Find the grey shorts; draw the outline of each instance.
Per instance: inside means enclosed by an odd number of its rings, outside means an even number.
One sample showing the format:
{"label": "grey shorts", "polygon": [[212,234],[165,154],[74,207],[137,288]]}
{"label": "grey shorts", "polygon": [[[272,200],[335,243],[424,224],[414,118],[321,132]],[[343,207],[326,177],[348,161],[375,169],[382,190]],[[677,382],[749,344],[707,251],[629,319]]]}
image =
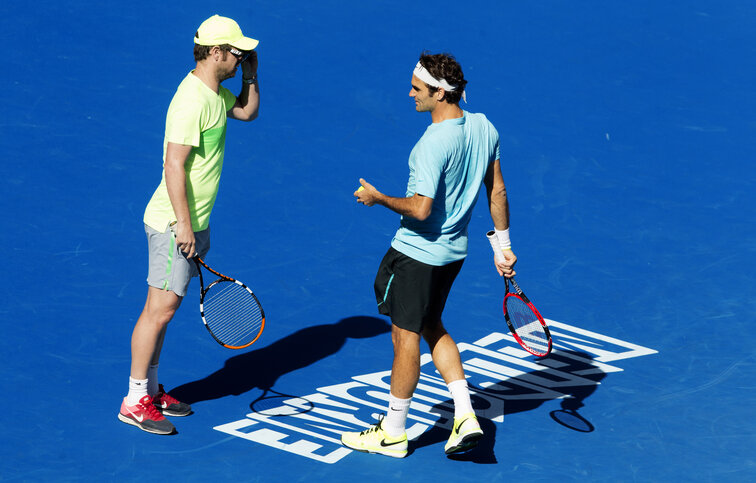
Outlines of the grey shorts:
{"label": "grey shorts", "polygon": [[[149,265],[147,281],[149,286],[172,291],[182,297],[186,295],[191,278],[198,275],[195,263],[187,258],[177,247],[174,233],[168,228],[162,233],[155,230],[145,224],[145,230],[148,241]],[[196,250],[202,258],[206,255],[210,247],[210,228],[195,233]]]}

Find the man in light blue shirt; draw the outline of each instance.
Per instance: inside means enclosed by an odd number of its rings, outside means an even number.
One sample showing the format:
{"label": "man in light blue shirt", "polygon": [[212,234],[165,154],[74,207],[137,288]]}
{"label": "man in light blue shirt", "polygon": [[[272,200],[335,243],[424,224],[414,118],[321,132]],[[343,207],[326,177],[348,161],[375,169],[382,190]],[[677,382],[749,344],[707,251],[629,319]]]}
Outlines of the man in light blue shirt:
{"label": "man in light blue shirt", "polygon": [[428,343],[434,364],[444,379],[454,400],[455,412],[452,432],[445,447],[446,454],[468,451],[477,445],[483,434],[472,407],[458,348],[440,321],[447,297],[467,253],[467,229],[481,186],[486,186],[489,208],[501,246],[504,261],[495,263],[499,274],[511,278],[516,260],[509,242],[509,217],[506,191],[501,172],[498,133],[484,115],[465,112],[459,105],[467,83],[459,65],[452,56],[445,54],[431,55],[424,52],[413,72],[410,95],[415,101],[417,112],[431,112],[432,123],[412,150],[409,161],[410,174],[405,197],[388,197],[362,178],[355,196],[359,202],[368,206],[380,204],[401,215],[400,226],[379,268],[375,283],[376,298],[380,313],[391,317],[394,354],[387,416],[366,431],[343,433],[341,440],[344,445],[353,449],[403,458],[407,453],[406,420],[411,399],[420,377],[420,336]]}
{"label": "man in light blue shirt", "polygon": [[419,220],[406,215],[401,218],[401,225],[392,242],[392,247],[410,257],[427,264],[439,266],[464,259],[467,253],[467,229],[478,195],[480,186],[490,165],[499,159],[499,134],[483,114],[472,114],[462,110],[462,117],[448,119],[430,125],[411,152],[409,160],[410,173],[406,197],[412,197],[417,194],[432,200],[431,212],[426,220]]}

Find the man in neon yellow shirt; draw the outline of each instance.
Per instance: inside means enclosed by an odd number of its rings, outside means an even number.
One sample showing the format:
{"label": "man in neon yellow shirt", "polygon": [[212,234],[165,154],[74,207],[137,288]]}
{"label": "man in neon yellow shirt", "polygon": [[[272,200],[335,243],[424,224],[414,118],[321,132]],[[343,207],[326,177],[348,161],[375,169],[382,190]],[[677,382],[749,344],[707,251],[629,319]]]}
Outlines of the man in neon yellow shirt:
{"label": "man in neon yellow shirt", "polygon": [[[174,426],[165,416],[185,416],[191,413],[190,406],[171,397],[157,381],[157,367],[166,329],[186,293],[191,277],[196,275],[196,269],[190,259],[196,255],[204,256],[209,248],[209,219],[217,194],[223,162],[227,117],[248,122],[257,118],[259,104],[259,88],[257,82],[257,40],[244,36],[237,23],[232,19],[214,15],[200,25],[194,37],[196,67],[180,84],[171,102],[167,115],[163,157],[164,167],[161,182],[147,206],[144,217],[149,253],[148,293],[145,306],[135,326],[131,342],[132,356],[128,395],[123,400],[119,414],[119,420],[153,433],[166,434],[174,433]],[[234,77],[239,66],[243,67],[242,88],[238,97],[221,85],[222,81]]]}

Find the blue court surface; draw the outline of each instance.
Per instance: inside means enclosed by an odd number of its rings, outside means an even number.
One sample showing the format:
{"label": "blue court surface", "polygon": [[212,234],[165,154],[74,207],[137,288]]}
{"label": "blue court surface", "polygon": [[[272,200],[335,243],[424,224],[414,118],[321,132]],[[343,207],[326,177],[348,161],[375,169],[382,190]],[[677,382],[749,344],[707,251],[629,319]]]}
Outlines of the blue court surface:
{"label": "blue court surface", "polygon": [[[3,231],[2,382],[0,481],[353,481],[357,478],[405,481],[756,481],[755,365],[756,177],[756,3],[748,1],[480,1],[431,3],[310,1],[200,2],[42,2],[0,4],[0,38],[5,46],[0,81]],[[522,352],[509,336],[501,314],[503,287],[494,270],[485,233],[493,225],[481,200],[470,226],[470,252],[447,305],[444,320],[459,346],[486,437],[470,454],[448,459],[442,449],[449,432],[450,396],[426,356],[409,420],[411,454],[403,460],[352,452],[338,444],[339,433],[368,425],[385,409],[392,352],[389,320],[377,314],[371,283],[400,219],[384,208],[358,205],[352,195],[361,177],[395,197],[405,193],[408,153],[431,120],[408,99],[412,68],[423,50],[454,53],[469,80],[465,110],[485,113],[499,130],[519,282],[551,324],[556,347],[542,362]],[[160,367],[161,382],[179,398],[192,403],[194,415],[172,419],[179,433],[156,437],[119,422],[116,416],[128,384],[131,333],[146,296],[147,253],[142,221],[143,209],[160,179],[165,112],[177,85],[193,66],[192,37],[200,22],[216,12],[237,19],[246,34],[259,39],[261,114],[252,124],[229,121],[225,167],[212,222],[211,265],[250,284],[265,306],[268,326],[259,341],[247,350],[229,351],[212,340],[200,322],[196,279],[168,332]],[[238,92],[239,77],[224,84]]]}

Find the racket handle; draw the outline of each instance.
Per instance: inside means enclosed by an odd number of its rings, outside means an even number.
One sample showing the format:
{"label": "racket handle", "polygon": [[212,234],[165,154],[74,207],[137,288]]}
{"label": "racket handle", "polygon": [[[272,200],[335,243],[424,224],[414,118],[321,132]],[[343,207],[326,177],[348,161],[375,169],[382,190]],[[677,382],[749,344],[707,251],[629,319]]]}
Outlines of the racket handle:
{"label": "racket handle", "polygon": [[485,233],[491,245],[494,255],[496,261],[501,262],[506,261],[502,253],[502,249],[500,247],[499,241],[497,236],[494,230],[492,230]]}

